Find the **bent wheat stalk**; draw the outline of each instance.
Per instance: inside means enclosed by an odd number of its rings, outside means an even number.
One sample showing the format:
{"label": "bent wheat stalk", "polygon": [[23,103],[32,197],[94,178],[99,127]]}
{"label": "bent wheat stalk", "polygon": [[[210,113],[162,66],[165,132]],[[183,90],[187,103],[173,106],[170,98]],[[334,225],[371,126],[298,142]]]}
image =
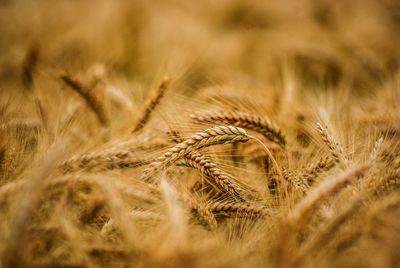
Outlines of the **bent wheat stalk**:
{"label": "bent wheat stalk", "polygon": [[191,115],[192,119],[198,122],[205,123],[209,123],[228,124],[254,131],[260,133],[269,140],[277,143],[282,146],[285,146],[286,142],[284,132],[280,129],[278,125],[266,117],[248,113],[235,111],[231,111],[229,112],[209,112],[202,114],[195,114]]}

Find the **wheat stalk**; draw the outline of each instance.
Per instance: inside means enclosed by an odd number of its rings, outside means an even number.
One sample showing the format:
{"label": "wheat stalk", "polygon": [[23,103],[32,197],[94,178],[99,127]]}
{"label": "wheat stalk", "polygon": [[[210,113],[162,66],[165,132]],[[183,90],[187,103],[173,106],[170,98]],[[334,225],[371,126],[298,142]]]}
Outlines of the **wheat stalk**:
{"label": "wheat stalk", "polygon": [[283,146],[286,144],[285,136],[284,132],[280,129],[278,125],[265,116],[264,117],[257,115],[243,112],[235,111],[226,112],[220,111],[222,112],[207,112],[203,114],[192,114],[191,118],[197,122],[206,123],[227,124],[232,125],[260,133],[269,140],[277,143]]}

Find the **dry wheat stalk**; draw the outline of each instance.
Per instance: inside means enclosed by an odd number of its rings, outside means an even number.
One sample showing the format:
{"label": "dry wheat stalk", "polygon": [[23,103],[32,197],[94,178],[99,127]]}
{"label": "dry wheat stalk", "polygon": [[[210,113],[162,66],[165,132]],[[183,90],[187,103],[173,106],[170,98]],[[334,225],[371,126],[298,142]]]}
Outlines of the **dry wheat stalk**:
{"label": "dry wheat stalk", "polygon": [[149,179],[149,175],[156,172],[168,167],[184,156],[193,151],[201,148],[210,146],[218,144],[227,144],[237,142],[245,142],[249,140],[249,138],[245,130],[237,127],[231,126],[217,126],[212,128],[211,128],[195,134],[190,137],[182,142],[176,145],[167,151],[150,164],[150,167],[145,170],[144,179],[147,180]]}
{"label": "dry wheat stalk", "polygon": [[227,173],[222,170],[213,162],[205,156],[197,152],[193,152],[186,155],[182,158],[182,161],[177,165],[182,165],[191,167],[195,168],[201,172],[209,181],[211,183],[223,189],[234,197],[243,200],[241,196],[241,192],[243,192],[238,185],[234,182],[235,180],[233,176]]}
{"label": "dry wheat stalk", "polygon": [[66,74],[62,74],[60,77],[65,83],[67,85],[81,96],[86,102],[88,106],[92,109],[101,125],[105,127],[109,126],[110,122],[110,116],[108,111],[102,99],[99,97],[97,88],[90,88],[86,86],[82,83],[76,79]]}
{"label": "dry wheat stalk", "polygon": [[270,214],[268,210],[265,207],[257,206],[247,203],[227,201],[224,202],[218,201],[209,205],[210,210],[214,213],[223,216],[233,217],[246,218],[251,218],[264,217]]}
{"label": "dry wheat stalk", "polygon": [[342,148],[341,146],[336,140],[329,132],[327,128],[323,126],[319,123],[317,123],[317,130],[321,137],[324,143],[328,146],[329,150],[333,157],[339,161],[344,164],[347,164],[348,160],[344,153]]}
{"label": "dry wheat stalk", "polygon": [[317,207],[321,205],[321,202],[331,194],[338,190],[345,185],[352,179],[362,176],[367,170],[369,166],[367,165],[361,165],[350,170],[335,178],[330,179],[322,181],[317,187],[308,192],[304,199],[302,200],[296,205],[288,216],[287,220],[293,228],[299,228],[307,219],[310,213],[316,209]]}
{"label": "dry wheat stalk", "polygon": [[132,133],[136,132],[144,127],[147,122],[148,122],[153,111],[160,102],[169,86],[170,86],[171,80],[169,77],[165,77],[162,81],[160,85],[153,90],[154,91],[150,92],[144,104],[139,111],[134,123]]}
{"label": "dry wheat stalk", "polygon": [[220,111],[222,112],[208,112],[201,114],[194,114],[190,116],[197,122],[206,123],[228,124],[247,129],[252,130],[260,133],[266,138],[283,146],[286,144],[285,136],[284,132],[280,129],[278,125],[265,116],[264,117],[257,115],[243,112],[235,111],[226,112]]}

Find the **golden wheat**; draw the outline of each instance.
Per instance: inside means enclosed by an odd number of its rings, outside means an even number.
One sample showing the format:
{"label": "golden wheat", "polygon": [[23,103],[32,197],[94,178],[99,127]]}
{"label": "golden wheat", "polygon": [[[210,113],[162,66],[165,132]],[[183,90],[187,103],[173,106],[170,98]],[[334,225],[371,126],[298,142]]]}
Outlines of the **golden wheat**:
{"label": "golden wheat", "polygon": [[276,1],[239,0],[235,1],[124,1],[60,1],[56,6],[47,1],[16,1],[0,1],[0,223],[0,267],[352,267],[399,267],[400,229],[400,151],[399,90],[400,52],[396,37],[400,34],[399,5],[395,0],[300,1],[297,8],[290,0]]}

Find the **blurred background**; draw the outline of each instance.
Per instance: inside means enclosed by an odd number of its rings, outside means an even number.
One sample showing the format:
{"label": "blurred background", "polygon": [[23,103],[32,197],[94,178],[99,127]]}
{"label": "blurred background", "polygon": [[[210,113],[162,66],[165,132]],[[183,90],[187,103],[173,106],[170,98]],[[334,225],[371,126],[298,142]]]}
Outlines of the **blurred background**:
{"label": "blurred background", "polygon": [[335,0],[285,0],[275,1],[241,0],[197,1],[175,0],[133,1],[123,0],[60,0],[56,1],[0,0],[0,91],[22,91],[37,88],[55,89],[49,85],[49,79],[56,77],[59,71],[78,73],[86,71],[95,64],[101,64],[107,71],[109,79],[126,87],[151,84],[154,79],[168,73],[182,77],[181,86],[190,91],[212,84],[233,84],[237,87],[254,88],[280,87],[285,68],[289,68],[300,90],[331,90],[335,88],[346,87],[361,94],[384,84],[386,80],[396,74],[399,66],[400,2],[396,0]]}

